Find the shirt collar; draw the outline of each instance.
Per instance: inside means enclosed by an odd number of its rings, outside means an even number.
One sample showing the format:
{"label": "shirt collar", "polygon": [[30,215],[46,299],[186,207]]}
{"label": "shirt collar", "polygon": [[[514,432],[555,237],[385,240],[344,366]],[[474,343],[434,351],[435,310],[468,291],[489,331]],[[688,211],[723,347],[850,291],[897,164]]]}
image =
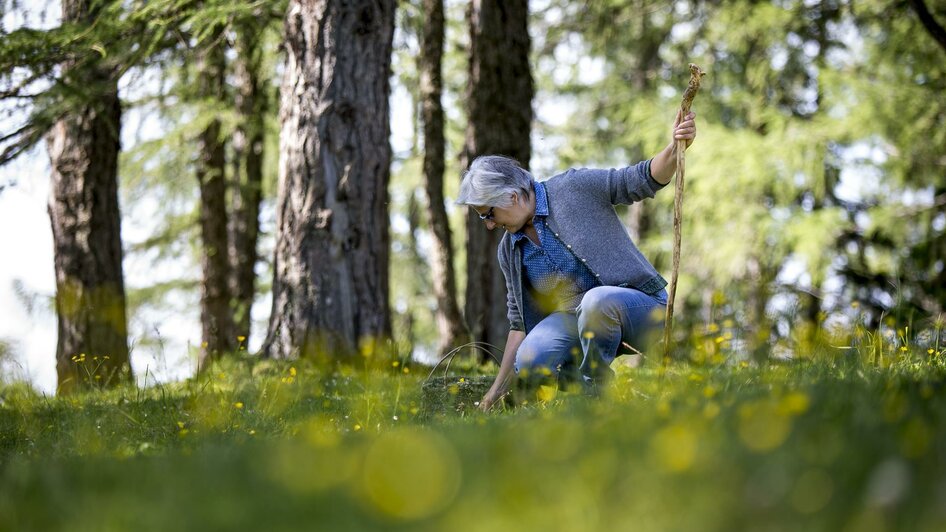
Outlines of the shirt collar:
{"label": "shirt collar", "polygon": [[[545,184],[538,182],[534,182],[535,202],[536,202],[535,213],[535,217],[545,217],[549,215],[548,206],[548,202]],[[511,235],[513,244],[517,244],[521,240],[526,237],[525,233],[521,230]]]}
{"label": "shirt collar", "polygon": [[535,182],[534,187],[536,198],[536,207],[535,216],[548,216],[549,212],[548,207],[548,202],[546,190],[544,183]]}

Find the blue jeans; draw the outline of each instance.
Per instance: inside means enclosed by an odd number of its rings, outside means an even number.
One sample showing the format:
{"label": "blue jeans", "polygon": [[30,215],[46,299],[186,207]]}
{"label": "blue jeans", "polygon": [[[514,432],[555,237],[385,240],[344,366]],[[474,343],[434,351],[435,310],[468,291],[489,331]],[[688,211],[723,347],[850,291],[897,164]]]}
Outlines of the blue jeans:
{"label": "blue jeans", "polygon": [[644,353],[653,342],[663,325],[667,295],[665,290],[649,295],[634,289],[609,286],[599,286],[585,292],[576,313],[556,312],[546,317],[529,332],[516,353],[515,368],[517,374],[533,376],[574,376],[589,384],[610,375],[610,364],[615,357],[622,341]]}

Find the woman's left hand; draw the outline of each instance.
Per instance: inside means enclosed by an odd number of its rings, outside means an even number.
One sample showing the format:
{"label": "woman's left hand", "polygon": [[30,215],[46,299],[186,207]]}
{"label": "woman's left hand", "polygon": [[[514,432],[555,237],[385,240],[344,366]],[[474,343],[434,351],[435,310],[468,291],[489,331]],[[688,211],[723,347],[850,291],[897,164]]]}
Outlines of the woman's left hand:
{"label": "woman's left hand", "polygon": [[696,114],[692,111],[687,115],[685,119],[681,120],[681,112],[678,110],[673,127],[673,138],[674,144],[679,140],[686,140],[686,148],[688,148],[692,143],[696,136],[696,124],[695,120]]}

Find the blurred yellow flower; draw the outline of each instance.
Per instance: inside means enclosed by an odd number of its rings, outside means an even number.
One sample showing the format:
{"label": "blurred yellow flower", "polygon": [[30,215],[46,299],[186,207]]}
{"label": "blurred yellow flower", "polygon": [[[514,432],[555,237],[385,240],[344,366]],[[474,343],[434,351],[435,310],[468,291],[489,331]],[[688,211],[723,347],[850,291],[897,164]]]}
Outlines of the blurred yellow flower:
{"label": "blurred yellow flower", "polygon": [[234,407],[238,409],[242,409],[244,406],[245,405],[241,402],[235,402],[233,405]]}
{"label": "blurred yellow flower", "polygon": [[246,336],[240,335],[241,336],[237,336],[238,341],[241,342],[245,341],[246,340]]}
{"label": "blurred yellow flower", "polygon": [[780,414],[778,406],[769,401],[759,401],[742,405],[739,410],[739,420],[738,433],[744,445],[752,451],[761,452],[768,452],[780,446],[788,437],[792,428],[790,418]]}
{"label": "blurred yellow flower", "polygon": [[686,426],[682,424],[675,424],[660,430],[656,433],[651,441],[651,454],[664,469],[671,472],[680,472],[685,471],[691,467],[695,461],[697,449],[697,440],[695,434]]}
{"label": "blurred yellow flower", "polygon": [[544,403],[548,402],[552,400],[556,397],[558,390],[558,386],[544,385],[540,385],[537,393],[537,397],[540,402]]}
{"label": "blurred yellow flower", "polygon": [[780,412],[789,415],[796,415],[806,412],[811,402],[806,394],[799,392],[792,392],[785,396],[780,403]]}
{"label": "blurred yellow flower", "polygon": [[669,403],[665,400],[661,400],[657,405],[656,409],[658,414],[665,417],[669,415],[671,411],[671,407]]}
{"label": "blurred yellow flower", "polygon": [[719,404],[714,401],[709,401],[704,407],[703,412],[703,416],[708,419],[712,419],[716,417],[720,412],[720,408]]}
{"label": "blurred yellow flower", "polygon": [[297,371],[295,367],[290,367],[289,372],[290,376],[294,377],[297,375]]}
{"label": "blurred yellow flower", "polygon": [[416,522],[436,514],[450,505],[459,490],[462,474],[462,464],[450,443],[437,433],[424,430],[396,431],[380,435],[365,454],[358,492],[368,504],[385,517],[402,522]]}

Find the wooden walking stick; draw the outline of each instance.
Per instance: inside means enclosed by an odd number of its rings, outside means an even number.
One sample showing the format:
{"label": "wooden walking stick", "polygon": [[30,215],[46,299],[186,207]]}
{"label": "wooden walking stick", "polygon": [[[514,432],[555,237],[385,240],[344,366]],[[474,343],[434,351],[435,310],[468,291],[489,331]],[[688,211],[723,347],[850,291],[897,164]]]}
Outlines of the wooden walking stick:
{"label": "wooden walking stick", "polygon": [[[674,204],[674,233],[672,267],[672,273],[668,303],[666,309],[664,340],[664,364],[668,361],[670,356],[673,309],[679,270],[681,239],[682,207],[684,185],[686,140],[675,140],[676,146],[676,178]],[[692,102],[698,91],[705,72],[697,65],[689,63],[690,77],[688,86],[684,93],[680,109],[681,123],[690,111]]]}

